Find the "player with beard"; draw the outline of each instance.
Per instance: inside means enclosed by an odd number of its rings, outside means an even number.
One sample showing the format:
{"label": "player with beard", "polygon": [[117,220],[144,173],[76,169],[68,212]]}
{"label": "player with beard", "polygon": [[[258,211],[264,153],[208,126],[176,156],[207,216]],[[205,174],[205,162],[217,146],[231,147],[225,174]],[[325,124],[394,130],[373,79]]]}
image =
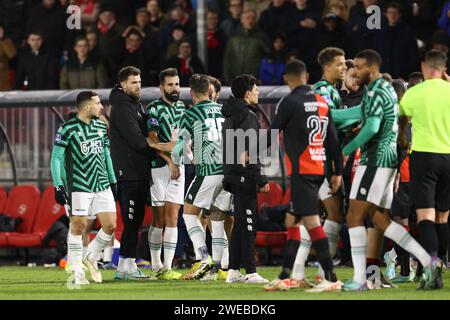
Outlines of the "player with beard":
{"label": "player with beard", "polygon": [[150,170],[151,161],[156,155],[155,151],[147,145],[147,132],[146,113],[140,101],[141,93],[141,85],[140,70],[130,65],[121,69],[118,74],[119,83],[112,90],[109,98],[111,106],[110,124],[111,142],[111,152],[116,176],[118,180],[118,193],[121,212],[124,228],[121,239],[120,256],[115,276],[115,280],[144,280],[150,278],[137,267],[135,259],[137,251],[138,233],[145,216],[145,207],[149,189]]}
{"label": "player with beard", "polygon": [[411,236],[402,226],[391,220],[389,213],[393,197],[393,190],[397,164],[397,151],[396,147],[398,124],[398,109],[397,98],[394,90],[390,84],[382,78],[379,69],[382,62],[379,54],[372,50],[365,50],[356,55],[355,66],[360,84],[367,86],[361,105],[362,115],[362,127],[357,136],[343,148],[344,161],[359,147],[362,151],[362,156],[350,191],[350,205],[347,217],[351,246],[351,251],[354,269],[354,278],[346,282],[343,287],[343,291],[354,291],[367,290],[366,270],[367,233],[364,224],[365,217],[369,215],[376,229],[383,231],[385,236],[400,245],[404,249],[417,257],[425,267],[426,271],[423,280],[424,288],[430,288],[440,273],[440,266],[437,259],[431,257]]}
{"label": "player with beard", "polygon": [[[98,269],[97,260],[101,252],[113,238],[116,222],[116,215],[115,198],[117,194],[116,178],[114,172],[109,150],[109,142],[106,124],[98,118],[103,108],[97,94],[91,91],[82,91],[77,96],[77,115],[62,125],[57,132],[51,158],[51,172],[55,187],[55,199],[58,204],[65,205],[70,217],[70,230],[67,238],[68,250],[68,263],[74,268],[74,285],[85,285],[90,283],[85,277],[82,262],[87,267],[93,280],[98,283],[102,282],[102,276]],[[87,224],[88,216],[98,217],[102,227],[89,247],[86,257],[83,257],[83,250],[82,235]]]}
{"label": "player with beard", "polygon": [[[152,275],[155,279],[170,280],[178,280],[182,274],[172,270],[172,264],[177,243],[178,231],[177,225],[178,219],[178,212],[184,201],[184,166],[174,164],[169,154],[158,151],[159,156],[152,160],[151,165],[152,182],[150,187],[152,207],[154,215],[153,222],[148,234],[152,266]],[[147,109],[148,120],[147,125],[149,138],[153,143],[170,142],[177,133],[179,126],[179,122],[185,110],[185,104],[179,100],[180,94],[180,82],[177,70],[173,67],[161,71],[159,75],[161,98],[150,103]],[[161,262],[161,253],[162,245],[164,245],[164,263]]]}

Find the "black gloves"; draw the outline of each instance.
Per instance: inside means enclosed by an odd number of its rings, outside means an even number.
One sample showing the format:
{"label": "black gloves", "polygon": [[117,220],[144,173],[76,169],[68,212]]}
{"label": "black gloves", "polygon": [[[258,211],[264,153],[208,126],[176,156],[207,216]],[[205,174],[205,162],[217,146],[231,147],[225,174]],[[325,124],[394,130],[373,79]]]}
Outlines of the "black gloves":
{"label": "black gloves", "polygon": [[63,205],[67,204],[68,195],[67,194],[63,186],[61,185],[55,187],[55,199],[58,204]]}
{"label": "black gloves", "polygon": [[110,186],[111,190],[113,194],[114,200],[117,201],[118,197],[118,192],[117,183],[111,183]]}

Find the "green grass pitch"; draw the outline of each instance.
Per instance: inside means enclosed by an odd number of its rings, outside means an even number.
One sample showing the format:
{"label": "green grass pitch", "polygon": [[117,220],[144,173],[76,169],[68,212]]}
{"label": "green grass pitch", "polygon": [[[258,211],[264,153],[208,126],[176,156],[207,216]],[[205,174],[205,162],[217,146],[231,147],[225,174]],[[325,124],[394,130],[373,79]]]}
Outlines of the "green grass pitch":
{"label": "green grass pitch", "polygon": [[[295,300],[306,300],[325,299],[340,300],[351,299],[372,300],[376,299],[389,300],[400,300],[411,299],[415,300],[440,299],[450,299],[450,272],[444,273],[444,290],[420,291],[416,290],[417,284],[413,283],[400,285],[398,289],[384,289],[352,293],[343,292],[325,293],[307,293],[300,289],[295,289],[284,292],[265,292],[261,285],[251,284],[228,284],[223,281],[168,281],[122,282],[113,280],[113,271],[102,271],[104,281],[101,285],[93,283],[80,289],[69,290],[66,285],[68,275],[62,269],[56,268],[47,269],[39,267],[32,268],[24,267],[0,267],[0,299],[18,299],[22,300],[29,299],[74,299],[78,300],[103,299],[110,299],[193,300],[199,299],[208,300],[274,300],[278,299]],[[269,279],[275,278],[279,271],[279,267],[260,267],[259,271],[261,275]],[[353,270],[349,268],[336,268],[339,279],[344,280],[349,279],[352,275]],[[316,269],[308,268],[307,272],[310,279],[313,279]]]}

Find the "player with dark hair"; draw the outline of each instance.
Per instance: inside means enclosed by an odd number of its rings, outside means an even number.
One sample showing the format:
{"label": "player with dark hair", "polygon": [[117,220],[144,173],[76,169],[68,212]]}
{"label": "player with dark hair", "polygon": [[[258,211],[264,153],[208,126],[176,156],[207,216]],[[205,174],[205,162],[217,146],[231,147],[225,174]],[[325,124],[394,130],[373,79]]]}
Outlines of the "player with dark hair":
{"label": "player with dark hair", "polygon": [[[152,181],[150,189],[151,199],[154,216],[148,235],[152,266],[152,275],[156,278],[164,280],[175,280],[180,278],[182,274],[172,270],[172,264],[178,237],[178,211],[183,204],[184,194],[184,166],[174,164],[169,154],[159,151],[159,156],[151,161]],[[172,67],[161,71],[159,76],[161,97],[149,104],[147,110],[148,122],[147,120],[148,136],[153,143],[170,142],[179,129],[179,123],[185,109],[184,103],[179,100],[180,94],[180,83],[177,70]],[[161,261],[161,250],[164,242],[164,265]]]}
{"label": "player with dark hair", "polygon": [[[322,97],[328,105],[330,109],[343,109],[344,107],[342,99],[336,86],[338,82],[344,80],[345,72],[347,69],[345,57],[345,52],[340,48],[329,47],[322,50],[319,54],[317,59],[322,69],[323,74],[322,79],[314,85],[314,91]],[[327,217],[323,227],[329,242],[330,255],[333,259],[336,251],[341,225],[344,218],[344,192],[343,188],[337,189],[335,193],[330,193],[330,187],[331,179],[337,177],[332,175],[332,159],[328,158],[327,165],[327,176],[322,185],[319,191],[319,198],[322,202],[327,212]],[[319,283],[324,277],[323,269],[319,266],[319,271],[316,278]],[[344,139],[342,130],[339,134],[340,140]]]}
{"label": "player with dark hair", "polygon": [[379,70],[382,62],[379,54],[372,50],[363,50],[355,57],[355,64],[358,78],[362,85],[367,86],[361,106],[362,112],[362,128],[356,137],[343,148],[342,152],[345,158],[358,148],[362,150],[361,162],[357,169],[350,193],[350,205],[347,217],[351,246],[351,251],[354,268],[354,277],[344,284],[343,291],[350,291],[367,290],[366,275],[367,232],[364,223],[365,217],[369,215],[376,229],[383,231],[385,236],[398,244],[407,251],[413,254],[420,260],[427,270],[427,276],[424,280],[426,289],[433,283],[440,272],[438,264],[411,236],[402,226],[390,219],[389,212],[392,202],[397,163],[397,151],[396,146],[398,121],[397,98],[394,90],[390,84],[382,78]]}
{"label": "player with dark hair", "polygon": [[[258,141],[250,141],[250,136],[258,136],[260,127],[256,114],[259,95],[256,78],[252,75],[244,74],[234,78],[231,85],[232,96],[221,109],[225,119],[222,129],[223,142],[224,176],[224,188],[233,194],[233,199],[235,214],[235,219],[230,242],[230,254],[229,269],[226,282],[268,283],[269,282],[258,274],[256,268],[255,250],[257,207],[257,192],[269,192],[269,186],[265,176],[261,171],[260,161],[249,163],[249,159],[241,158],[240,152],[247,153],[254,142],[257,146]],[[245,277],[239,272],[241,265],[245,268],[246,273]],[[245,137],[238,135],[241,131]],[[241,151],[239,145],[244,145]]]}
{"label": "player with dark hair", "polygon": [[[334,272],[327,236],[320,222],[318,200],[319,190],[324,180],[325,175],[331,175],[329,187],[331,193],[335,193],[339,188],[341,184],[342,160],[340,155],[339,142],[336,129],[329,114],[329,107],[327,101],[320,95],[316,94],[307,84],[307,75],[306,68],[303,62],[294,59],[286,65],[285,81],[291,89],[291,93],[279,104],[274,121],[271,126],[271,130],[283,130],[286,152],[292,165],[291,188],[291,205],[292,219],[288,227],[295,227],[301,218],[303,226],[302,230],[305,234],[298,235],[310,239],[310,245],[314,248],[325,277],[314,288],[306,290],[312,292],[333,291],[340,290],[342,283],[338,281]],[[327,172],[329,167],[325,166],[328,154],[334,165],[331,173]],[[294,265],[293,278],[298,281],[306,279],[296,279],[297,275],[296,265]]]}
{"label": "player with dark hair", "polygon": [[205,244],[204,232],[199,219],[200,210],[209,210],[216,199],[225,192],[222,187],[223,173],[221,142],[221,127],[224,120],[221,111],[222,106],[209,100],[209,78],[205,75],[195,74],[190,79],[190,90],[194,105],[185,111],[180,120],[180,132],[177,140],[167,143],[156,143],[149,141],[150,147],[166,152],[171,152],[176,164],[179,163],[185,144],[192,140],[193,161],[196,171],[196,175],[189,188],[185,197],[183,217],[196,254],[197,260],[189,272],[181,278],[185,280],[200,279],[211,269],[219,267],[220,261],[213,261]]}
{"label": "player with dark hair", "polygon": [[[109,150],[109,142],[106,124],[99,119],[103,107],[97,94],[91,91],[83,91],[78,94],[76,100],[78,114],[62,125],[57,132],[51,158],[51,172],[55,188],[55,198],[57,203],[65,205],[70,217],[70,229],[67,240],[68,246],[68,263],[73,269],[75,274],[74,285],[85,285],[90,283],[85,277],[82,262],[87,267],[93,280],[98,283],[102,282],[102,276],[98,269],[97,260],[101,252],[113,238],[116,224],[116,214],[115,199],[117,195],[116,179]],[[83,248],[82,235],[87,224],[87,216],[97,216],[102,226],[89,248],[83,260]]]}
{"label": "player with dark hair", "polygon": [[111,106],[110,122],[111,144],[111,153],[118,182],[118,189],[119,201],[124,228],[121,239],[120,254],[119,261],[115,276],[115,280],[144,280],[150,278],[137,267],[136,260],[136,248],[138,241],[138,233],[145,216],[145,208],[149,187],[151,168],[151,161],[155,156],[155,151],[149,147],[146,140],[147,134],[147,125],[145,109],[140,102],[141,92],[141,83],[140,70],[131,66],[121,68],[118,74],[118,84],[112,89],[109,98]]}

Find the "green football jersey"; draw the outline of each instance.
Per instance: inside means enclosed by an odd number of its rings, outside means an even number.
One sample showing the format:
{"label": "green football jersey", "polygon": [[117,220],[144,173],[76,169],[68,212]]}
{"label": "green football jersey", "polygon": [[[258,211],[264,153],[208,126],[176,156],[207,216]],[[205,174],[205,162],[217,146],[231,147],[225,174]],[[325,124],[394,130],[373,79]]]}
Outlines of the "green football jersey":
{"label": "green football jersey", "polygon": [[315,93],[321,95],[328,105],[330,109],[340,109],[344,108],[342,99],[340,96],[338,91],[335,86],[326,80],[323,79],[321,80],[315,84],[313,89]]}
{"label": "green football jersey", "polygon": [[[147,125],[148,132],[157,131],[158,137],[160,141],[165,143],[171,141],[172,131],[179,129],[180,120],[185,110],[185,104],[181,101],[176,102],[173,106],[168,104],[161,98],[150,103],[147,109],[148,120]],[[160,157],[155,158],[151,163],[152,168],[159,168],[166,165],[166,161]]]}
{"label": "green football jersey", "polygon": [[191,142],[191,147],[193,154],[193,162],[195,166],[197,176],[206,176],[223,174],[222,151],[222,124],[225,120],[221,112],[221,105],[209,100],[203,100],[185,111],[180,121],[180,135],[179,139],[184,139],[190,136]]}
{"label": "green football jersey", "polygon": [[381,77],[371,83],[365,90],[361,104],[363,116],[362,125],[370,117],[378,117],[381,121],[380,128],[377,134],[368,141],[361,149],[362,154],[360,164],[370,166],[390,168],[397,168],[397,153],[398,117],[399,109],[397,96],[393,88],[387,81]]}
{"label": "green football jersey", "polygon": [[68,192],[88,192],[90,193],[103,191],[110,187],[110,183],[108,175],[106,158],[104,149],[110,147],[106,124],[100,120],[91,120],[90,125],[82,121],[78,117],[74,117],[62,125],[57,132],[54,144],[65,148],[65,177],[66,187]]}

